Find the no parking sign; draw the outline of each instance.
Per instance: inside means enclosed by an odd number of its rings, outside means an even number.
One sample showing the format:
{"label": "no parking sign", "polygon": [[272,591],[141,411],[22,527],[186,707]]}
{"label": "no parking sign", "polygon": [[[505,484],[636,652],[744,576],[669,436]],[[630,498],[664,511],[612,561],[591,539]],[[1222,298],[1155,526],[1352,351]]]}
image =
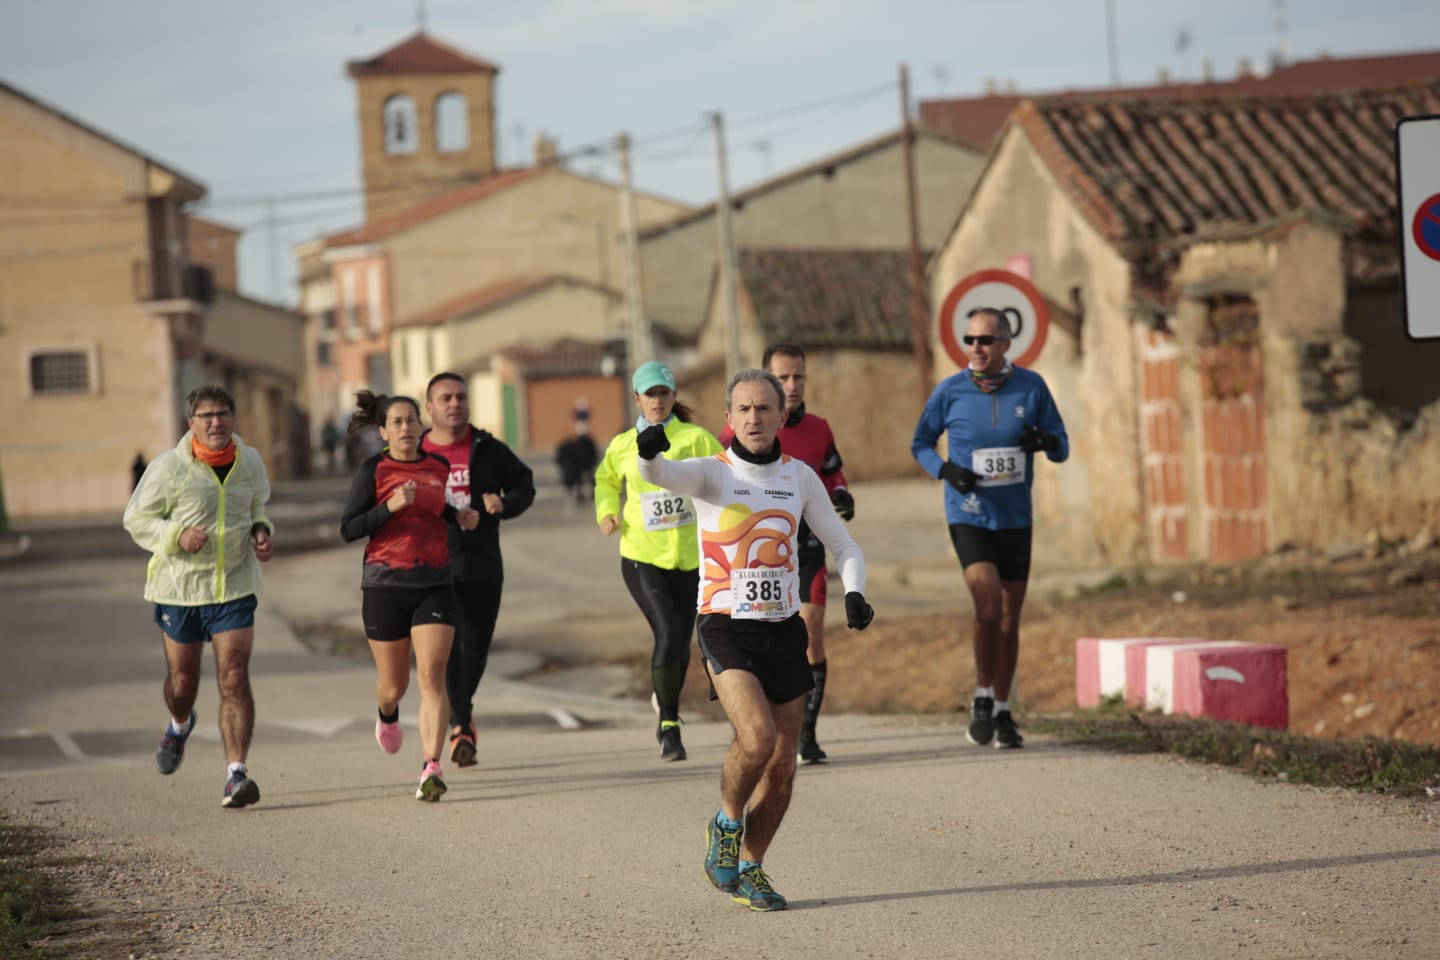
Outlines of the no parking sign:
{"label": "no parking sign", "polygon": [[938,316],[940,340],[949,357],[961,368],[968,367],[969,360],[961,339],[967,328],[970,313],[979,308],[992,308],[1000,311],[1010,326],[1011,346],[1007,355],[1011,362],[1021,366],[1029,366],[1043,348],[1048,331],[1048,308],[1042,295],[1028,279],[1005,270],[991,269],[976,272],[961,279],[945,297]]}
{"label": "no parking sign", "polygon": [[1407,329],[1407,335],[1413,339],[1440,339],[1440,117],[1408,117],[1399,121],[1396,128],[1397,183],[1402,255],[1401,260]]}

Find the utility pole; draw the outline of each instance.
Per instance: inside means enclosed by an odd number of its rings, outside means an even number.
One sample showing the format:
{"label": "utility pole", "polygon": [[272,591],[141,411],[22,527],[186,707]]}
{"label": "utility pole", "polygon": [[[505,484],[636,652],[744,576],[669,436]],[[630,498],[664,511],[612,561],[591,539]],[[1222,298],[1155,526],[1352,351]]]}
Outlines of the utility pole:
{"label": "utility pole", "polygon": [[271,199],[266,201],[266,226],[269,261],[269,281],[268,285],[272,301],[278,305],[283,302],[280,277],[280,247],[277,232],[277,219],[275,214],[274,201]]}
{"label": "utility pole", "polygon": [[716,135],[718,171],[718,188],[716,208],[718,229],[720,286],[726,317],[726,347],[727,377],[743,367],[740,345],[739,305],[736,285],[737,261],[733,237],[732,213],[728,187],[728,177],[723,115],[719,110],[709,114]]}
{"label": "utility pole", "polygon": [[929,342],[930,325],[920,246],[914,152],[915,134],[911,114],[908,67],[901,63],[899,70],[902,122],[902,149],[907,207],[908,239],[908,265],[912,327],[913,349],[921,407],[929,399],[933,359]]}
{"label": "utility pole", "polygon": [[615,138],[620,177],[619,216],[624,258],[624,290],[626,314],[627,348],[627,359],[632,370],[641,363],[653,358],[654,346],[651,329],[643,308],[641,286],[637,217],[632,177],[629,134],[621,133]]}
{"label": "utility pole", "polygon": [[734,228],[730,220],[730,175],[726,165],[726,152],[724,148],[724,116],[719,110],[710,113],[710,121],[716,129],[716,157],[720,180],[719,192],[716,196],[716,222],[720,227],[720,295],[724,302],[724,316],[726,320],[724,347],[727,374],[733,374],[740,370],[740,299],[734,284],[734,277],[738,271],[734,254]]}

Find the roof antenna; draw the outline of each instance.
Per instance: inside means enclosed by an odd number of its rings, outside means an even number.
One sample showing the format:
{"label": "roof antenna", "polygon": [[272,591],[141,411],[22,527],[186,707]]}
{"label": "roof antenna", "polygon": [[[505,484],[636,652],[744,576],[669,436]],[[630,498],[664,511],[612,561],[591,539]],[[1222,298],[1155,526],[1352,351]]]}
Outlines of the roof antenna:
{"label": "roof antenna", "polygon": [[416,15],[419,31],[422,35],[425,32],[427,24],[427,13],[425,0],[417,0],[416,7]]}

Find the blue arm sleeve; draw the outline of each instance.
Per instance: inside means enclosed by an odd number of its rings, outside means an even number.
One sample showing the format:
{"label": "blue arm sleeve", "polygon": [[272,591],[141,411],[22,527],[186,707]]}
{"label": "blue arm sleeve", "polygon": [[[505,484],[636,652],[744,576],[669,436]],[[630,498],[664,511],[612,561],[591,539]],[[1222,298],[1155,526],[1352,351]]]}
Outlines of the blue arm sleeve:
{"label": "blue arm sleeve", "polygon": [[1060,463],[1068,459],[1070,450],[1065,426],[1047,386],[1039,404],[1039,425],[1042,430],[1060,438],[1060,447],[1046,452],[1047,458],[1053,462]]}
{"label": "blue arm sleeve", "polygon": [[928,400],[917,424],[911,446],[912,454],[921,467],[931,476],[937,478],[945,462],[935,450],[936,443],[944,430],[942,388],[938,386]]}

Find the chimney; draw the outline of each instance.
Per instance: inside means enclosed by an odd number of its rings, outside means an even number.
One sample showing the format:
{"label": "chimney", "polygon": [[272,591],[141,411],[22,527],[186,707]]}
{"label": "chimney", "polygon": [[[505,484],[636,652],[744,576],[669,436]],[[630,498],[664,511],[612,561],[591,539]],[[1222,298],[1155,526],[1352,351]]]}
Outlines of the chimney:
{"label": "chimney", "polygon": [[1012,78],[1006,80],[1004,84],[1004,93],[1007,95],[1016,95],[1018,92],[1018,85],[1016,80]]}
{"label": "chimney", "polygon": [[1213,63],[1209,57],[1204,57],[1201,62],[1201,71],[1202,81],[1207,84],[1214,82]]}
{"label": "chimney", "polygon": [[533,157],[535,166],[545,166],[557,164],[558,156],[558,146],[555,140],[543,132],[536,134],[533,144]]}
{"label": "chimney", "polygon": [[984,81],[984,95],[989,96],[995,96],[998,92],[998,86],[995,77],[986,77]]}
{"label": "chimney", "polygon": [[1251,61],[1248,57],[1242,57],[1238,59],[1237,72],[1237,77],[1247,79],[1254,78],[1254,73]]}
{"label": "chimney", "polygon": [[1172,81],[1170,72],[1168,68],[1161,66],[1157,71],[1157,84],[1161,86],[1166,86],[1171,85]]}

